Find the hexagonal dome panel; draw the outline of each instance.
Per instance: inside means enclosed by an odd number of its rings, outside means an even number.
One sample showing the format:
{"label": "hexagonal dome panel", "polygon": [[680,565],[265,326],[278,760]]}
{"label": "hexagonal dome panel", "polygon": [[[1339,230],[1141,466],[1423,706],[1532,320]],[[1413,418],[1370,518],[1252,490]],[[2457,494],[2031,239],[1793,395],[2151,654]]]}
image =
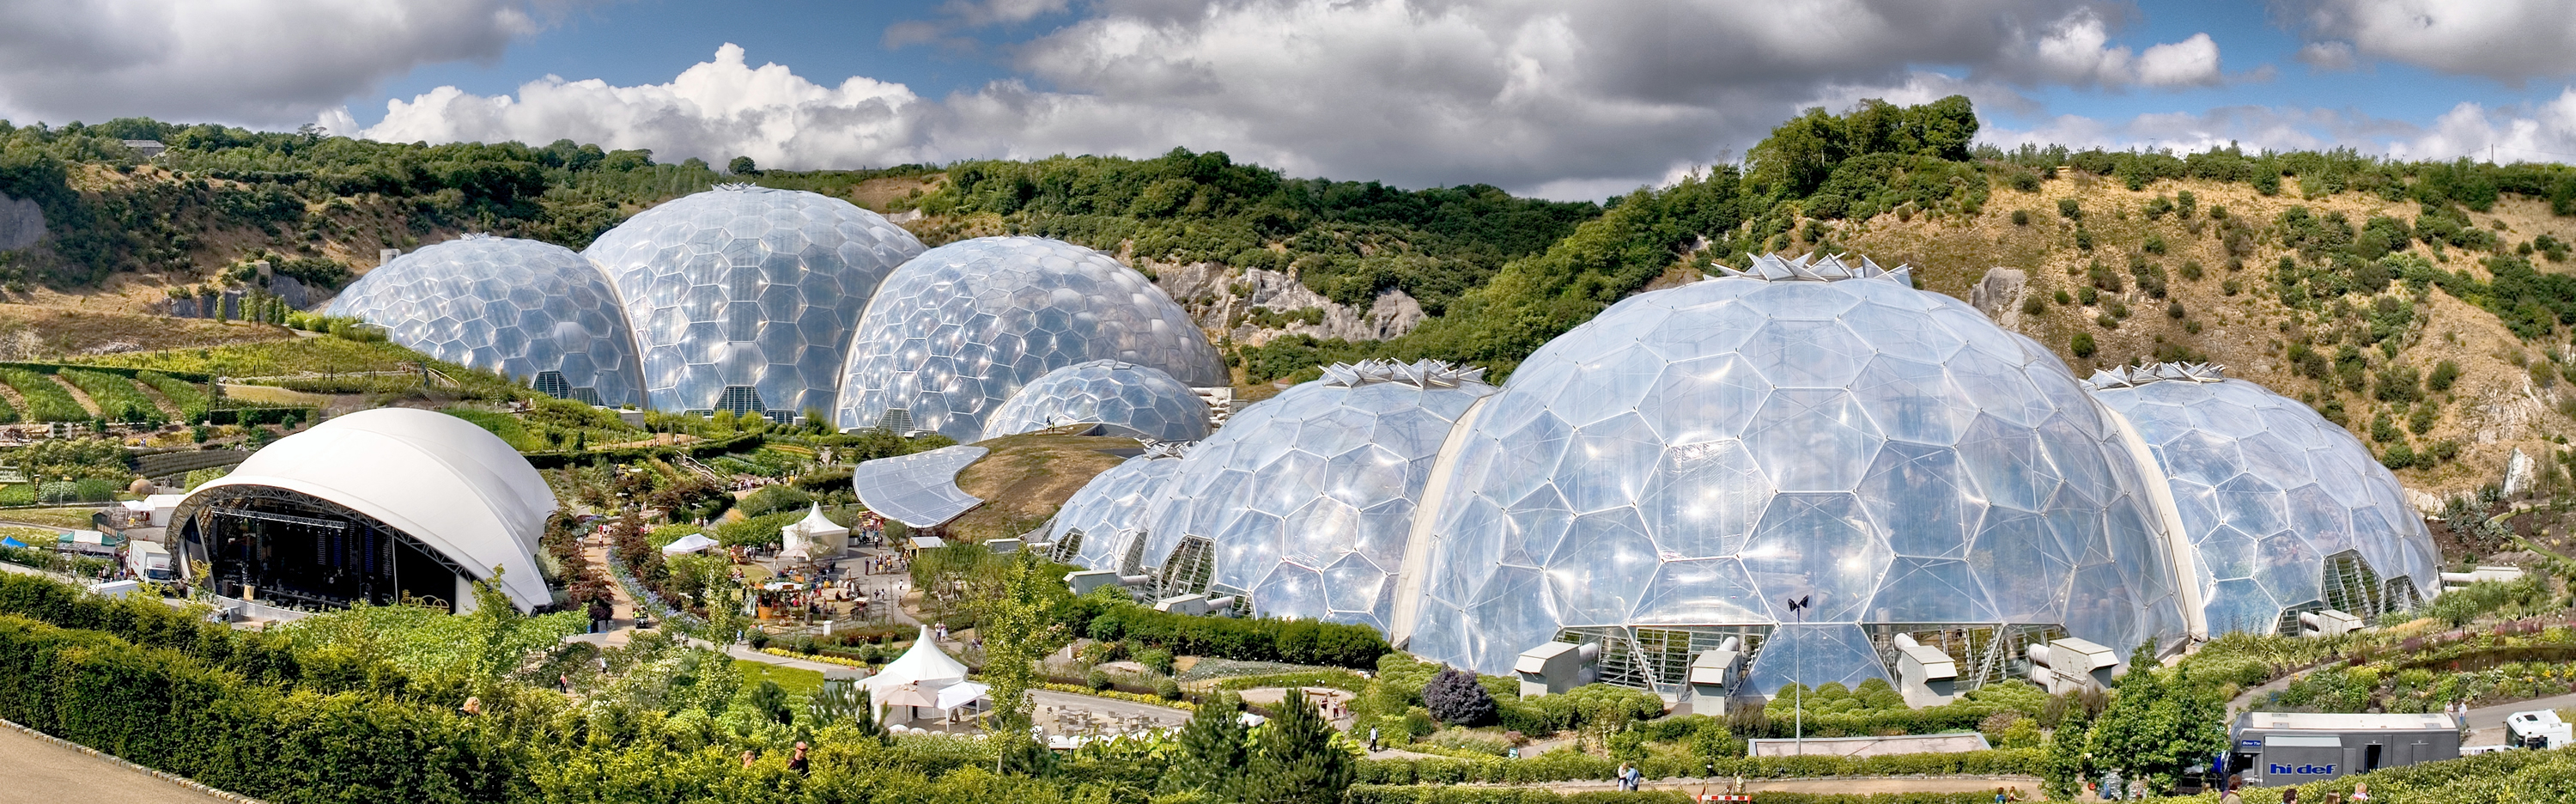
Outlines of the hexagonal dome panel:
{"label": "hexagonal dome panel", "polygon": [[871,301],[851,345],[833,415],[842,428],[876,427],[890,409],[903,409],[915,425],[963,441],[978,439],[994,410],[1049,371],[1095,360],[1115,360],[1154,368],[1193,388],[1227,384],[1224,364],[1191,319],[1152,282],[1106,254],[1064,242],[1032,237],[993,237],[961,241],[930,250],[897,269]]}
{"label": "hexagonal dome panel", "polygon": [[1096,360],[1059,368],[1042,375],[997,408],[985,421],[981,438],[988,439],[1072,424],[1097,423],[1113,434],[1167,441],[1195,441],[1208,435],[1209,409],[1191,388],[1158,369],[1114,360]]}
{"label": "hexagonal dome panel", "polygon": [[1262,616],[1316,618],[1386,627],[1416,508],[1444,440],[1460,415],[1495,388],[1481,381],[1482,369],[1459,370],[1442,363],[1397,364],[1374,361],[1329,367],[1325,378],[1294,387],[1236,413],[1225,427],[1190,449],[1148,513],[1140,564],[1158,575],[1160,594],[1248,595],[1250,610]]}
{"label": "hexagonal dome panel", "polygon": [[2161,467],[2193,555],[2191,582],[2198,586],[2209,631],[2294,632],[2298,613],[2329,607],[2372,619],[2384,612],[2411,608],[2439,591],[2439,550],[2392,474],[2377,462],[2366,446],[2304,404],[2206,365],[2162,364],[2098,372],[2089,382],[2095,397],[2122,415],[2147,444]]}
{"label": "hexagonal dome panel", "polygon": [[[1692,654],[1737,636],[1758,647],[1747,684],[1766,695],[1793,676],[1850,682],[1893,675],[1878,657],[1896,634],[1931,642],[1949,633],[1967,685],[1976,667],[2002,668],[2023,641],[2069,635],[2120,648],[2186,635],[2160,530],[2139,466],[2107,417],[2059,362],[1956,300],[1912,289],[1905,269],[1764,256],[1749,271],[1632,297],[1540,348],[1476,414],[1458,441],[1429,527],[1419,612],[1400,614],[1393,634],[1418,655],[1490,674],[1508,674],[1520,652],[1560,638],[1612,640],[1604,678],[1662,689],[1678,684]],[[1798,651],[1759,648],[1775,637]]]}
{"label": "hexagonal dome panel", "polygon": [[644,404],[641,366],[625,313],[612,286],[598,268],[580,254],[560,246],[532,240],[468,235],[404,254],[359,278],[324,308],[327,315],[355,318],[386,327],[392,341],[443,361],[503,373],[558,396],[611,406]]}
{"label": "hexagonal dome panel", "polygon": [[649,405],[667,411],[744,407],[750,399],[738,390],[728,401],[726,389],[750,389],[764,410],[791,413],[831,407],[846,347],[872,292],[895,267],[924,251],[918,239],[880,216],[842,200],[809,192],[726,185],[650,208],[605,233],[584,252],[610,276],[636,326]]}
{"label": "hexagonal dome panel", "polygon": [[1181,465],[1179,451],[1149,451],[1102,472],[1069,498],[1059,510],[1049,528],[1050,557],[1057,561],[1097,570],[1113,570],[1127,575],[1141,571],[1141,545],[1137,537],[1144,532],[1147,507]]}

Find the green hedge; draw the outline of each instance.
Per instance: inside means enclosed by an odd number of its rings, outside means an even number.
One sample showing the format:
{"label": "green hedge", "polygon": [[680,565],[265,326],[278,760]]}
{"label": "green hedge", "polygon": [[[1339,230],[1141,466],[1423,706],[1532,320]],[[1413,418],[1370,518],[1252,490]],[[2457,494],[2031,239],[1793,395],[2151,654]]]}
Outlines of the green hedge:
{"label": "green hedge", "polygon": [[28,408],[24,413],[27,420],[37,422],[88,422],[92,417],[65,388],[55,382],[50,375],[23,369],[0,367],[0,383],[5,383],[15,389]]}
{"label": "green hedge", "polygon": [[199,384],[209,382],[213,376],[202,373],[179,371],[151,370],[120,366],[81,364],[67,364],[32,362],[0,362],[0,368],[13,368],[48,374],[70,369],[116,374],[139,379],[142,374],[151,373]]}
{"label": "green hedge", "polygon": [[440,708],[365,692],[330,693],[257,684],[170,650],[140,647],[97,631],[70,630],[15,616],[0,615],[0,717],[157,769],[176,773],[219,788],[280,802],[475,801],[503,799],[509,772],[492,743]]}
{"label": "green hedge", "polygon": [[[1823,756],[1729,758],[1707,765],[1651,757],[1639,766],[1647,779],[1718,777],[1795,778],[1845,776],[1968,775],[2038,775],[2043,763],[2043,752],[2038,749],[2011,749],[1947,753],[1925,753],[1853,758]],[[1524,759],[1486,758],[1362,759],[1357,777],[1361,783],[1397,785],[1482,783],[1495,784],[1526,784],[1579,780],[1610,780],[1619,763],[1615,760],[1567,751],[1553,751]]]}
{"label": "green hedge", "polygon": [[1268,661],[1372,669],[1380,656],[1393,652],[1377,629],[1366,626],[1304,620],[1246,619],[1184,615],[1158,611],[1126,602],[1087,596],[1076,601],[1067,624],[1077,633],[1095,638],[1128,640],[1166,648],[1176,653],[1248,661]]}
{"label": "green hedge", "polygon": [[[1696,791],[1652,790],[1633,792],[1595,791],[1561,793],[1535,788],[1488,788],[1437,786],[1394,786],[1361,784],[1348,789],[1345,800],[1349,804],[1687,804]],[[1756,804],[1982,804],[1993,801],[1991,792],[1941,793],[1817,794],[1789,792],[1757,792],[1752,795]]]}
{"label": "green hedge", "polygon": [[73,369],[67,369],[58,374],[87,394],[106,420],[116,422],[144,422],[157,424],[166,420],[168,416],[150,397],[141,391],[132,377],[120,374]]}
{"label": "green hedge", "polygon": [[703,458],[713,455],[754,449],[766,442],[762,434],[750,433],[723,439],[678,446],[526,452],[522,455],[537,469],[553,469],[577,464],[588,465],[598,461],[613,463],[627,463],[684,453],[692,457]]}

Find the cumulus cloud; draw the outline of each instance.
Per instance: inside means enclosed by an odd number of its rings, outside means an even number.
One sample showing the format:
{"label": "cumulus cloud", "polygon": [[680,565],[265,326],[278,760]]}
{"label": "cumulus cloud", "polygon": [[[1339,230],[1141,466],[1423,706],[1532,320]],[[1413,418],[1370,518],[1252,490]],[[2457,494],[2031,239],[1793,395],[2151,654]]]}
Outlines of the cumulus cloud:
{"label": "cumulus cloud", "polygon": [[[2206,34],[2137,51],[2114,43],[2119,7],[2078,0],[1965,0],[1936,7],[1910,0],[1689,0],[1581,5],[1539,0],[1107,0],[1084,6],[1081,18],[1010,48],[1021,77],[937,98],[916,98],[907,87],[857,78],[829,88],[774,64],[752,69],[732,46],[668,84],[632,87],[548,78],[509,96],[482,97],[446,89],[391,104],[386,120],[364,133],[383,139],[583,139],[654,150],[663,158],[752,156],[766,166],[815,167],[1066,153],[1149,155],[1178,146],[1226,152],[1300,175],[1382,178],[1411,186],[1473,182],[1594,197],[1746,151],[1781,119],[1810,104],[1843,107],[1863,96],[1918,102],[1961,90],[1982,103],[2029,106],[2016,89],[2047,85],[2177,87],[2220,81],[2218,46]],[[959,0],[933,26],[1005,25],[1069,9],[1061,0]]]}
{"label": "cumulus cloud", "polygon": [[2576,5],[2559,0],[2306,0],[2294,18],[2314,43],[2300,55],[2311,64],[2348,65],[2350,54],[2390,59],[2455,74],[2478,75],[2516,84],[2537,78],[2558,77],[2576,73]]}
{"label": "cumulus cloud", "polygon": [[2246,150],[2317,150],[2348,146],[2362,153],[2408,160],[2450,160],[2465,156],[2485,160],[2491,152],[2497,161],[2562,161],[2576,152],[2576,87],[2567,87],[2554,98],[2528,107],[2494,107],[2464,102],[2429,124],[2373,117],[2352,111],[2295,107],[2229,106],[2198,113],[2147,114],[2117,121],[2070,115],[2059,116],[2025,129],[1986,128],[1979,140],[2009,149],[2024,145],[2064,145],[2070,148],[2143,149],[2161,148],[2186,153],[2236,145]]}
{"label": "cumulus cloud", "polygon": [[741,48],[728,42],[710,62],[696,64],[667,84],[620,87],[598,80],[569,81],[552,76],[520,86],[518,96],[476,96],[445,86],[409,101],[389,100],[385,120],[360,132],[348,112],[336,109],[321,118],[325,127],[380,141],[519,141],[543,143],[564,137],[613,149],[648,148],[674,159],[693,155],[719,162],[745,154],[761,164],[802,167],[910,162],[917,151],[918,98],[904,86],[855,77],[831,87],[815,84],[776,64],[748,67]]}
{"label": "cumulus cloud", "polygon": [[0,3],[0,115],[55,121],[94,120],[133,115],[290,126],[423,64],[497,58],[512,39],[536,30],[554,9],[523,0],[12,0]]}

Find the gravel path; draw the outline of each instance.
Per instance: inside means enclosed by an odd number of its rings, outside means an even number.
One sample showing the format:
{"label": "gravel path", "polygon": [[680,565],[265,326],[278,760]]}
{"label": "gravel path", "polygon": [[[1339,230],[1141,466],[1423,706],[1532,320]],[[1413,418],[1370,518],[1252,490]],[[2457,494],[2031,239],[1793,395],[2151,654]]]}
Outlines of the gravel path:
{"label": "gravel path", "polygon": [[0,728],[0,770],[0,804],[62,804],[66,802],[122,802],[128,804],[210,804],[224,800],[142,772],[115,760],[92,755],[9,728]]}

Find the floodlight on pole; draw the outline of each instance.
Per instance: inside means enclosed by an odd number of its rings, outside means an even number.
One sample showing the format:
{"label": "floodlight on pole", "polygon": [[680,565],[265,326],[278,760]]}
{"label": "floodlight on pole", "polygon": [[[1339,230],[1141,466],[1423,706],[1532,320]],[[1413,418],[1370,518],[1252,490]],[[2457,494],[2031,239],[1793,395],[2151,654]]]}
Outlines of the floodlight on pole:
{"label": "floodlight on pole", "polygon": [[[1793,735],[1798,756],[1804,757],[1803,742],[1803,677],[1802,646],[1793,638],[1792,650],[1793,692]],[[1806,595],[1785,601],[1789,610],[1802,625],[1804,616],[1812,603],[1812,595]]]}

